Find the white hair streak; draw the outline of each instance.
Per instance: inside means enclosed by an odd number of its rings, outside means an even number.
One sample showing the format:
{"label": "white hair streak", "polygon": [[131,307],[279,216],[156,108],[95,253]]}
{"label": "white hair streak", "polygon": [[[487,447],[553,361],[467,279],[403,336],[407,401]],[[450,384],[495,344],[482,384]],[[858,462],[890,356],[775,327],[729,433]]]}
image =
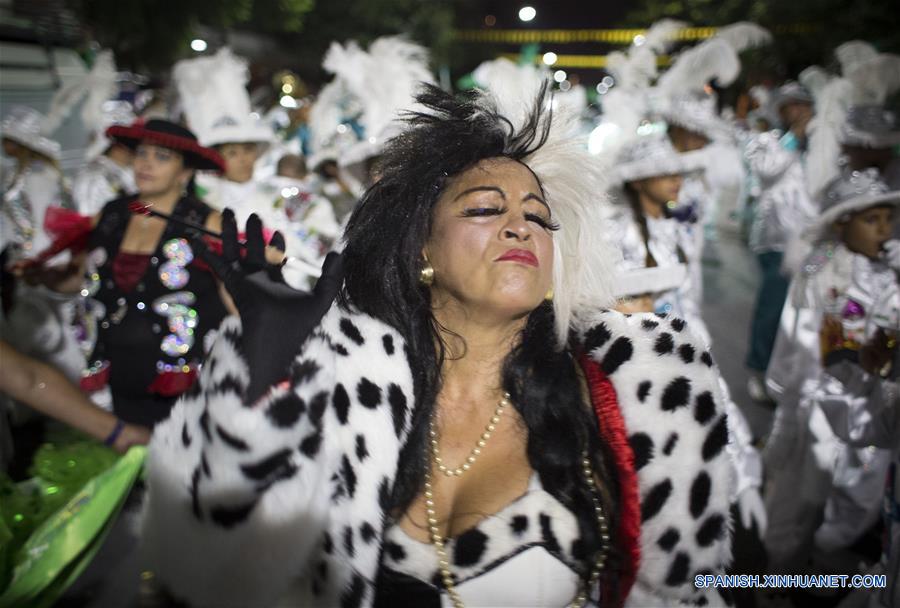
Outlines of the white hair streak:
{"label": "white hair streak", "polygon": [[[613,277],[621,252],[614,246],[607,223],[609,201],[606,194],[607,186],[603,164],[587,150],[587,139],[579,127],[579,116],[573,107],[544,98],[538,134],[550,119],[550,123],[545,144],[521,160],[538,176],[554,219],[561,226],[554,236],[553,300],[558,349],[566,346],[572,324],[578,326],[588,311],[614,304]],[[547,72],[531,66],[519,66],[507,60],[494,60],[483,64],[472,74],[483,91],[480,103],[488,113],[495,111],[510,121],[514,132],[519,131],[530,114],[541,87],[547,80]]]}
{"label": "white hair streak", "polygon": [[604,209],[609,203],[605,193],[606,183],[602,166],[587,150],[586,138],[578,135],[577,116],[559,107],[552,115],[552,121],[547,141],[536,151],[523,160],[540,179],[554,217],[560,226],[554,237],[554,306],[557,341],[560,348],[566,344],[572,324],[577,324],[585,312],[614,304],[613,277],[620,253],[614,245],[605,218]]}

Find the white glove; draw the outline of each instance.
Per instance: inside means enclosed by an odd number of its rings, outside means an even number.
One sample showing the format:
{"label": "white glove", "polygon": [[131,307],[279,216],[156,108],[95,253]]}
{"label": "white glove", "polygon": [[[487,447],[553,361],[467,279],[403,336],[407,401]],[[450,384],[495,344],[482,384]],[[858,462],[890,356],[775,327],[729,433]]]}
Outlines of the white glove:
{"label": "white glove", "polygon": [[892,239],[883,244],[884,252],[883,254],[884,260],[891,268],[897,272],[900,272],[900,240],[896,239]]}
{"label": "white glove", "polygon": [[764,536],[767,526],[767,516],[763,500],[757,487],[748,487],[739,494],[736,501],[742,525],[745,529],[750,530],[755,519],[757,527],[757,531],[760,538]]}

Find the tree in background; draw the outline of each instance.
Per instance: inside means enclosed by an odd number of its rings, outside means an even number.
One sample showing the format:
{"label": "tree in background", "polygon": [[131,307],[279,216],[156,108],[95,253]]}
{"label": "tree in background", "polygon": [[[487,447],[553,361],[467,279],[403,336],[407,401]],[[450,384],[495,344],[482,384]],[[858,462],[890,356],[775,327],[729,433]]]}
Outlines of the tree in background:
{"label": "tree in background", "polygon": [[114,51],[120,68],[163,76],[177,60],[194,54],[188,47],[199,26],[222,33],[225,40],[229,31],[240,30],[262,35],[277,43],[280,53],[271,57],[251,57],[254,67],[253,81],[262,82],[280,69],[291,69],[314,88],[331,78],[319,66],[331,41],[356,40],[365,47],[378,36],[404,34],[429,48],[436,72],[446,65],[451,71],[465,70],[475,59],[451,46],[456,15],[476,8],[477,0],[259,0],[184,0],[174,5],[153,0],[64,0],[85,28],[88,39]]}
{"label": "tree in background", "polygon": [[303,28],[305,16],[313,9],[315,0],[181,0],[177,3],[167,3],[154,0],[68,0],[68,4],[87,30],[89,36],[103,47],[113,49],[120,67],[135,70],[157,71],[169,68],[173,63],[187,54],[190,42],[198,25],[216,28],[226,28],[252,24],[254,30],[266,32],[298,32]]}

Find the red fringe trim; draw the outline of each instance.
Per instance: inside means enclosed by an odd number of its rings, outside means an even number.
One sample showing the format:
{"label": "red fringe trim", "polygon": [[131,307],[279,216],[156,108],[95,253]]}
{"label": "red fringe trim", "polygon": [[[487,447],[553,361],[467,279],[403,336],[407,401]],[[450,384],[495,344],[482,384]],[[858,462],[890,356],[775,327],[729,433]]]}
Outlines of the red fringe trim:
{"label": "red fringe trim", "polygon": [[106,130],[106,135],[114,139],[122,139],[140,141],[146,141],[159,144],[165,147],[194,154],[205,160],[216,168],[210,167],[210,169],[222,174],[225,169],[225,161],[217,151],[203,146],[193,140],[175,135],[148,130],[141,124],[129,126],[113,125]]}
{"label": "red fringe trim", "polygon": [[620,523],[617,535],[617,540],[625,560],[623,571],[619,580],[621,601],[623,605],[634,582],[641,558],[640,547],[640,529],[641,525],[640,504],[636,471],[634,465],[634,455],[627,440],[627,433],[614,386],[598,364],[586,355],[582,354],[579,358],[587,379],[593,405],[599,421],[599,430],[602,439],[611,449],[617,468],[621,501],[619,517]]}

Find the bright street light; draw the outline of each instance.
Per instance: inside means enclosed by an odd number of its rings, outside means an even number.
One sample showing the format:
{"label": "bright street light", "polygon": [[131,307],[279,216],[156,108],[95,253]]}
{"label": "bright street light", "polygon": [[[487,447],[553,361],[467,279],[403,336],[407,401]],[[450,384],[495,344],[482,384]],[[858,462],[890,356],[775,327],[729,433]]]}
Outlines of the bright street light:
{"label": "bright street light", "polygon": [[560,83],[566,80],[567,76],[566,72],[563,70],[558,70],[554,72],[553,76],[554,80],[558,83]]}
{"label": "bright street light", "polygon": [[207,44],[205,40],[201,39],[193,39],[190,45],[192,49],[196,52],[204,52],[207,48]]}
{"label": "bright street light", "polygon": [[520,20],[524,22],[528,22],[532,20],[536,17],[536,11],[533,7],[529,6],[523,6],[519,11],[518,16]]}
{"label": "bright street light", "polygon": [[547,52],[543,54],[542,60],[545,65],[551,66],[557,62],[558,58],[557,54],[553,52]]}

